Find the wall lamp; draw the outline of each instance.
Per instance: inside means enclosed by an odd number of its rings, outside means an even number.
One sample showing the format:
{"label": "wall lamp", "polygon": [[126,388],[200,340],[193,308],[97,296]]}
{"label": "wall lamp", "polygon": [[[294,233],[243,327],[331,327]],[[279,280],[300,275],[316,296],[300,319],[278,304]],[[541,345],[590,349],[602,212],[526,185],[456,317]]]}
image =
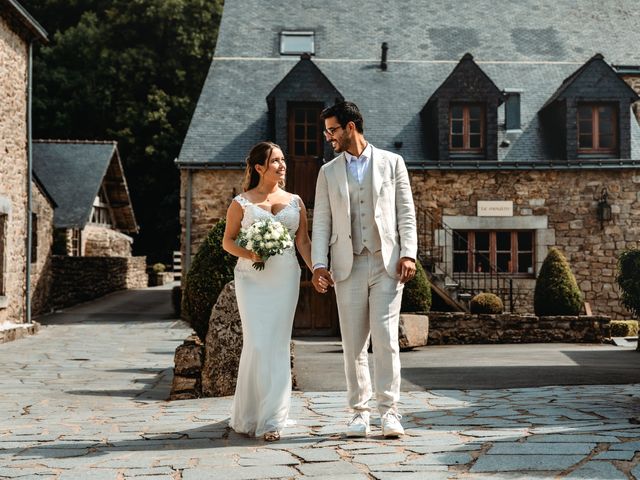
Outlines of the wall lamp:
{"label": "wall lamp", "polygon": [[597,206],[597,217],[600,222],[602,230],[604,227],[604,222],[609,222],[612,218],[612,210],[611,206],[608,201],[608,192],[606,187],[602,188],[600,197]]}

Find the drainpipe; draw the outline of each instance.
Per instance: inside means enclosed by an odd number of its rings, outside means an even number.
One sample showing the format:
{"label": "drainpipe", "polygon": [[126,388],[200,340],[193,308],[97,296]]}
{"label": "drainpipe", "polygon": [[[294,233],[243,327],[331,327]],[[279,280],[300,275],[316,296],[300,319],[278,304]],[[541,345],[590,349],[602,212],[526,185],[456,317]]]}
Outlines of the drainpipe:
{"label": "drainpipe", "polygon": [[182,279],[184,279],[190,267],[191,259],[191,233],[192,223],[191,219],[192,213],[192,173],[190,169],[183,169],[187,175],[187,182],[185,200],[185,255],[182,274]]}
{"label": "drainpipe", "polygon": [[33,49],[33,40],[29,42],[28,60],[27,87],[27,169],[27,229],[26,252],[26,283],[25,302],[26,322],[31,324],[31,267],[32,221],[32,126],[32,71]]}

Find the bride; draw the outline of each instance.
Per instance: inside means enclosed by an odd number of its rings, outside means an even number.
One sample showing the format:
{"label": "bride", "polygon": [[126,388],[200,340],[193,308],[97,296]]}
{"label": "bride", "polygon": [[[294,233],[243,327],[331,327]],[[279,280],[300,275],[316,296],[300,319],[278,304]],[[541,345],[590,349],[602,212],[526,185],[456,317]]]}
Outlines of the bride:
{"label": "bride", "polygon": [[308,234],[306,209],[300,197],[283,190],[286,171],[286,163],[281,149],[272,142],[260,142],[252,148],[246,160],[246,172],[243,187],[244,193],[235,197],[228,208],[223,247],[226,251],[239,258],[234,271],[236,293],[243,333],[243,344],[235,393],[232,406],[230,425],[236,432],[263,437],[268,441],[278,440],[288,417],[291,393],[290,338],[299,292],[300,270],[294,248],[287,248],[283,254],[271,257],[266,261],[264,270],[256,270],[251,265],[262,260],[257,254],[240,246],[236,242],[240,229],[248,227],[258,220],[270,219],[281,222],[287,229],[305,263],[311,268],[311,242]]}

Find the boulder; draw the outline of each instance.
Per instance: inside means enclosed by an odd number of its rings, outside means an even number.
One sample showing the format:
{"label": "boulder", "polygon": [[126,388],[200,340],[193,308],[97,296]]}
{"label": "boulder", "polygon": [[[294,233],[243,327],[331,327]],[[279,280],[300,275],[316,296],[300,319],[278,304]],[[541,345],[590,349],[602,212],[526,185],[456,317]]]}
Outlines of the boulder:
{"label": "boulder", "polygon": [[401,350],[409,350],[416,347],[428,345],[427,344],[429,329],[429,319],[428,315],[418,314],[401,313],[399,323],[399,346]]}
{"label": "boulder", "polygon": [[204,355],[204,362],[202,372],[202,392],[205,397],[215,397],[233,395],[235,390],[236,381],[242,347],[242,327],[235,294],[235,284],[232,280],[225,286],[219,296],[212,310],[209,322],[209,326],[205,342]]}
{"label": "boulder", "polygon": [[198,336],[194,335],[187,338],[181,345],[176,348],[174,359],[174,374],[170,396],[169,400],[178,400],[198,398],[202,396],[201,385],[201,377],[203,354],[203,345]]}

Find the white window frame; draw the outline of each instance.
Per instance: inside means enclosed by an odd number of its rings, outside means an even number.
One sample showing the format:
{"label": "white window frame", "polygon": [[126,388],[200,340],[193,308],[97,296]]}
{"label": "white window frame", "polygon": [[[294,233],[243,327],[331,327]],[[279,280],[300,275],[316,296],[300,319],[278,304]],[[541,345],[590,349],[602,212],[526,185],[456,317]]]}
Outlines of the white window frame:
{"label": "white window frame", "polygon": [[[289,31],[285,30],[280,32],[280,55],[300,55],[306,53],[313,55],[315,55],[315,32],[311,31]],[[287,38],[293,38],[295,37],[309,37],[311,42],[311,50],[287,50],[285,43]]]}

